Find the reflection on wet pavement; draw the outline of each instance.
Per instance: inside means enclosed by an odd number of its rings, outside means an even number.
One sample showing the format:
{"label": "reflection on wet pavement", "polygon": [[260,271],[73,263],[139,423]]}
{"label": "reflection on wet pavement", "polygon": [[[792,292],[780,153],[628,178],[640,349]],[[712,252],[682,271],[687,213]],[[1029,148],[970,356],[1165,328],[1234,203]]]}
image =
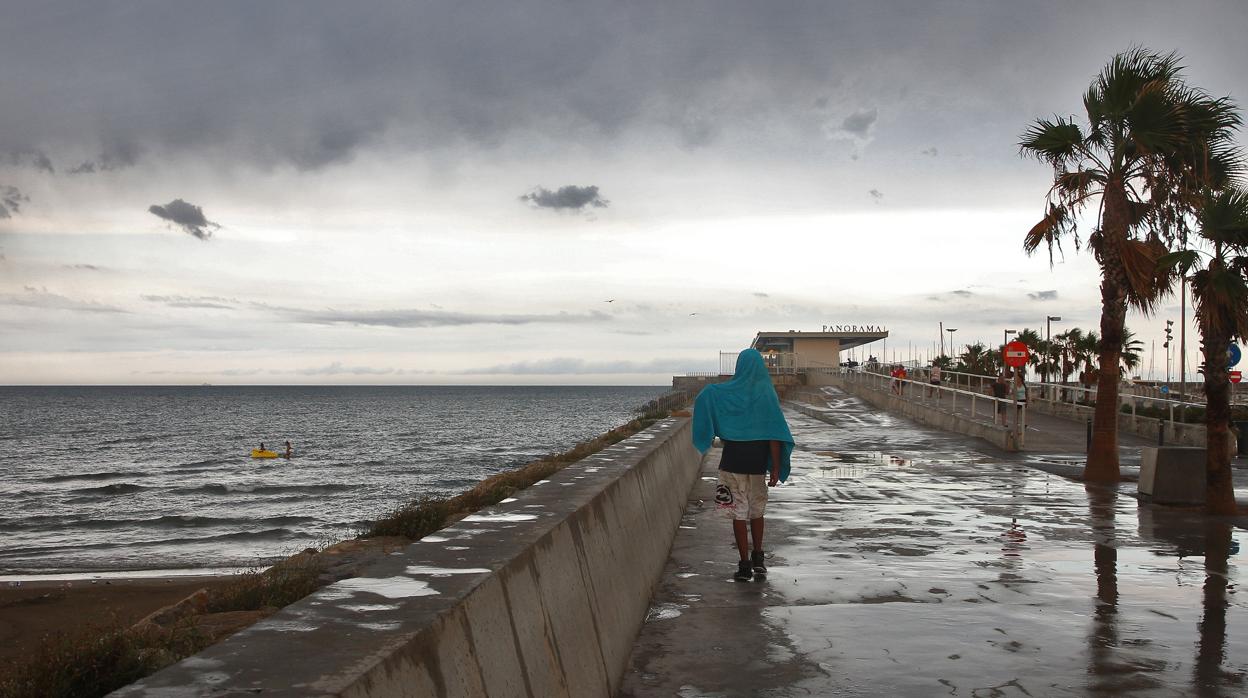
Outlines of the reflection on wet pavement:
{"label": "reflection on wet pavement", "polygon": [[[788,412],[797,445],[790,483],[772,491],[767,517],[768,579],[734,584],[735,557],[729,526],[710,507],[712,482],[698,481],[651,614],[635,646],[621,696],[953,695],[957,696],[1128,695],[1242,695],[1248,692],[1248,606],[1236,595],[1240,531],[1188,511],[1144,505],[1111,489],[1094,488],[981,450],[965,437],[929,430],[837,393],[823,416],[832,424]],[[714,475],[714,457],[703,475]]]}

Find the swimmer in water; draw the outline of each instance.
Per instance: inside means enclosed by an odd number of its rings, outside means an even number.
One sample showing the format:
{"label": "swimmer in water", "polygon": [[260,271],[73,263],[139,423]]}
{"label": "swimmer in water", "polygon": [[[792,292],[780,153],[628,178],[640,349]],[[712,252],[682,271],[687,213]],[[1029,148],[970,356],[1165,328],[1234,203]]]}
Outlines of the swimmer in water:
{"label": "swimmer in water", "polygon": [[285,441],[285,452],[284,456],[287,460],[291,458],[293,454],[293,450],[290,441]]}

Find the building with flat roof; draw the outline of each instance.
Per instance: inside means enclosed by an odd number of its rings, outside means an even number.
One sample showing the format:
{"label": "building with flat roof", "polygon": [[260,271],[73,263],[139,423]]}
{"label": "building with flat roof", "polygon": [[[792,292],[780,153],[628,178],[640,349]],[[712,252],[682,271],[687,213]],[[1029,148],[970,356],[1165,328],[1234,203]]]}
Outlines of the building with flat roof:
{"label": "building with flat roof", "polygon": [[888,331],[881,326],[869,325],[837,325],[824,327],[822,332],[809,332],[792,330],[780,332],[758,332],[751,346],[765,354],[771,353],[791,356],[795,368],[836,367],[841,363],[840,351],[888,338]]}

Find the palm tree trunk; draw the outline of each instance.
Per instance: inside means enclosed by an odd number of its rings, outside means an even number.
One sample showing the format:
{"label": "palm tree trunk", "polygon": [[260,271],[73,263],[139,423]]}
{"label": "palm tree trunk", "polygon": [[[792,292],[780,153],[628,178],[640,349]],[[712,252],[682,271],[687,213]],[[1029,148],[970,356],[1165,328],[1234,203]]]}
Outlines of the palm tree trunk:
{"label": "palm tree trunk", "polygon": [[1118,428],[1119,376],[1117,368],[1120,361],[1122,330],[1125,324],[1126,300],[1116,280],[1108,272],[1102,283],[1101,341],[1100,346],[1096,404],[1094,410],[1092,441],[1084,473],[1084,481],[1089,482],[1111,483],[1119,481],[1120,475],[1117,434]]}
{"label": "palm tree trunk", "polygon": [[1107,182],[1103,197],[1102,235],[1097,254],[1102,274],[1101,294],[1102,304],[1097,401],[1094,412],[1092,440],[1084,473],[1084,481],[1110,483],[1120,481],[1120,473],[1117,437],[1118,423],[1119,367],[1127,304],[1127,281],[1121,255],[1128,231],[1127,199],[1122,180],[1117,177]]}
{"label": "palm tree trunk", "polygon": [[1210,322],[1207,314],[1212,310],[1202,309],[1200,320],[1202,335],[1202,348],[1205,360],[1205,372],[1207,452],[1206,471],[1207,505],[1210,515],[1233,515],[1237,514],[1230,464],[1231,457],[1229,440],[1230,426],[1230,393],[1226,355],[1229,338],[1212,327],[1218,323]]}

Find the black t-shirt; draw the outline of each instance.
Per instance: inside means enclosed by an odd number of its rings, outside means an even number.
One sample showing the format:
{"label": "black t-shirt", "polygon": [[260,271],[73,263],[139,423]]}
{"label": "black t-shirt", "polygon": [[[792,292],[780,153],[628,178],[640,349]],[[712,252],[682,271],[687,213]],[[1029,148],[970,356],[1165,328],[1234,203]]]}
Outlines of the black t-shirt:
{"label": "black t-shirt", "polygon": [[724,444],[719,469],[724,471],[742,474],[766,474],[768,470],[771,440],[737,441],[723,440]]}

